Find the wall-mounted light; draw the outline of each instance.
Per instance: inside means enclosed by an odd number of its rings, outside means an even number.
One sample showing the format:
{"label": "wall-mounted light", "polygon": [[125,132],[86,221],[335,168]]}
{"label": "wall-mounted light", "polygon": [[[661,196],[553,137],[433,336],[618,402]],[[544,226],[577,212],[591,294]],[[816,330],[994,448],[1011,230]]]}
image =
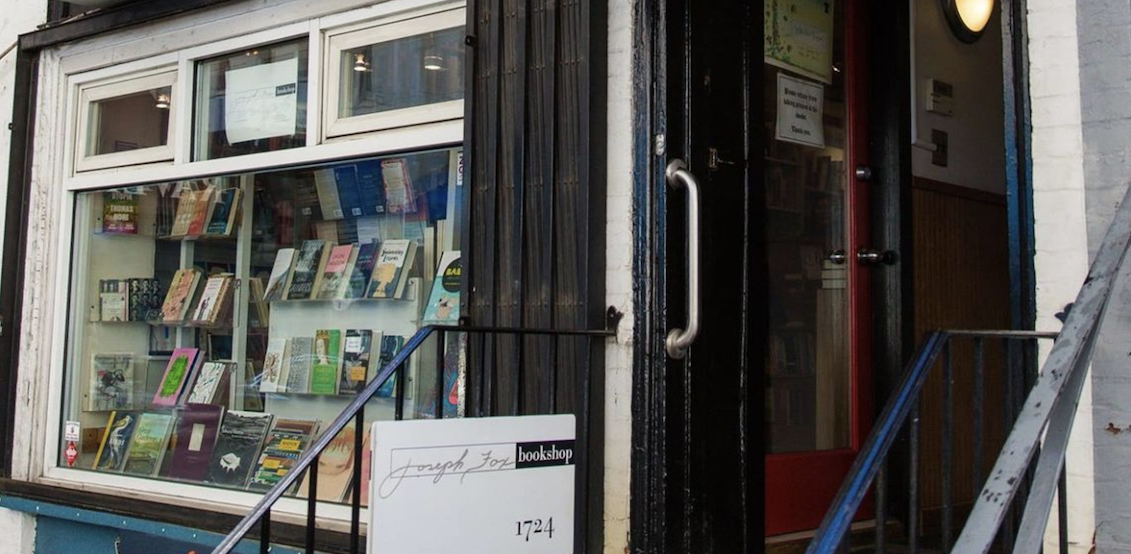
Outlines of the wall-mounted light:
{"label": "wall-mounted light", "polygon": [[944,13],[954,35],[960,40],[966,43],[973,43],[981,37],[993,13],[995,5],[994,0],[941,0]]}
{"label": "wall-mounted light", "polygon": [[423,66],[425,70],[434,71],[440,71],[444,69],[444,58],[438,55],[425,55],[423,59],[424,64]]}
{"label": "wall-mounted light", "polygon": [[370,70],[370,63],[365,60],[365,56],[361,53],[357,53],[355,56],[355,62],[353,68],[354,71],[359,72],[365,72]]}
{"label": "wall-mounted light", "polygon": [[155,108],[160,109],[169,109],[170,105],[170,96],[165,93],[160,93],[157,97],[155,105]]}

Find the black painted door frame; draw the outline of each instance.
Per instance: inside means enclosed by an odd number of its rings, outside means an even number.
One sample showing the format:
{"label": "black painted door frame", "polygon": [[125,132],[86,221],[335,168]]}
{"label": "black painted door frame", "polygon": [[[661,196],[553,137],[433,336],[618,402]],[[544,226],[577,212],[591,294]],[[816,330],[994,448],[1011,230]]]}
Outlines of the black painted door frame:
{"label": "black painted door frame", "polygon": [[[761,133],[745,133],[741,138],[704,135],[704,121],[719,114],[721,103],[703,104],[729,82],[708,67],[725,65],[744,79],[751,92],[742,103],[730,106],[730,121],[720,121],[727,128],[751,129],[762,101],[761,68],[761,3],[670,1],[636,3],[637,47],[635,51],[634,216],[635,289],[631,543],[633,553],[750,552],[762,550],[764,458],[761,381],[741,377],[744,368],[760,368],[763,353],[756,338],[765,326],[753,308],[760,303],[758,281],[765,258],[756,250],[755,229],[739,228],[740,246],[715,234],[729,229],[715,214],[703,221],[704,262],[711,256],[743,256],[742,285],[703,269],[706,292],[701,299],[708,323],[738,326],[738,334],[696,343],[698,350],[731,349],[707,355],[732,360],[739,375],[695,377],[695,354],[690,355],[691,372],[666,358],[663,345],[667,330],[684,322],[683,274],[668,274],[684,241],[683,193],[666,188],[663,172],[669,160],[686,156],[691,142],[718,149],[716,170],[702,151],[692,153],[687,162],[707,195],[716,194],[719,182],[746,183],[761,176],[760,151]],[[900,260],[911,260],[909,99],[906,88],[910,71],[908,7],[869,1],[868,78],[869,147],[874,175],[871,185],[872,240],[875,248],[895,250]],[[877,407],[882,405],[912,348],[911,264],[903,263],[873,276],[873,383]],[[742,392],[711,421],[690,420],[691,406],[679,402],[686,389],[688,402],[701,409],[703,401],[716,401],[720,383]],[[742,304],[731,319],[712,311],[708,294],[736,294],[730,305]],[[737,193],[732,199],[734,209],[757,210],[757,204]],[[710,60],[687,44],[717,44]]]}

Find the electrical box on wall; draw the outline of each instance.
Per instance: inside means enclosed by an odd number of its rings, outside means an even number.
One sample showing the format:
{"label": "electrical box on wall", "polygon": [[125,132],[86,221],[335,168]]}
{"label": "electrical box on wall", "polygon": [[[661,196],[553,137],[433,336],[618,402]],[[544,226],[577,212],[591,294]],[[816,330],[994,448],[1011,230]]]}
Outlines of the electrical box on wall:
{"label": "electrical box on wall", "polygon": [[945,116],[954,116],[953,96],[954,92],[951,84],[933,78],[929,78],[926,83],[927,92],[926,99],[926,111],[932,113]]}

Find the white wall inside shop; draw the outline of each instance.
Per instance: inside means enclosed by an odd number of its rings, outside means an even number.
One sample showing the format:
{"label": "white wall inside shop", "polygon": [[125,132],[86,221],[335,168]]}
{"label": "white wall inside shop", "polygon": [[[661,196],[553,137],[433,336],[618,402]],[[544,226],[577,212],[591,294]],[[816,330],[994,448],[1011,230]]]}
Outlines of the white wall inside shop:
{"label": "white wall inside shop", "polygon": [[[910,0],[914,20],[914,59],[916,143],[925,144],[931,141],[932,129],[947,133],[949,154],[946,168],[933,164],[931,151],[921,147],[912,147],[912,170],[914,175],[950,184],[1001,194],[1005,194],[1001,36],[999,16],[991,18],[982,37],[973,44],[962,43],[951,32],[938,0]],[[927,79],[935,79],[953,86],[953,116],[945,116],[927,111]]]}
{"label": "white wall inside shop", "polygon": [[[2,232],[4,225],[7,195],[7,182],[11,134],[6,131],[12,119],[14,97],[16,46],[19,35],[32,31],[46,19],[47,0],[4,0],[4,14],[0,18],[0,254],[2,254]],[[6,537],[3,541],[5,554],[31,554],[34,550],[35,518],[29,515],[0,508],[0,537]]]}

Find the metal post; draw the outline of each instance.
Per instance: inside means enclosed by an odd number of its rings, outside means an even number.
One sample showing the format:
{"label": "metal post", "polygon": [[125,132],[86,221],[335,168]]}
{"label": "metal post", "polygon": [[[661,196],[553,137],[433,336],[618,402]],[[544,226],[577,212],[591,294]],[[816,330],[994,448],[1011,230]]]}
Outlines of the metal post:
{"label": "metal post", "polygon": [[952,348],[953,338],[947,340],[944,352],[944,396],[943,400],[944,406],[942,436],[942,464],[943,468],[942,483],[942,543],[944,552],[950,551],[952,515],[951,493],[953,474],[953,359]]}
{"label": "metal post", "polygon": [[309,485],[307,499],[307,520],[305,534],[305,554],[315,554],[316,514],[318,482],[318,473],[319,457],[315,457],[309,468]]}

